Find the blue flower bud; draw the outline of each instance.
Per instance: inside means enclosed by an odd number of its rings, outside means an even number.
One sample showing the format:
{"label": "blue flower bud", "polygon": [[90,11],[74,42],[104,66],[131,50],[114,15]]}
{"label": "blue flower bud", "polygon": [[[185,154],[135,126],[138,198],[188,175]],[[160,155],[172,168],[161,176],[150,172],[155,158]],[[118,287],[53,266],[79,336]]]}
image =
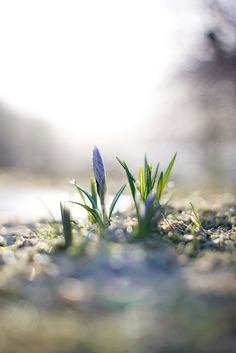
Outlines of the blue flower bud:
{"label": "blue flower bud", "polygon": [[155,197],[153,193],[151,192],[150,192],[147,197],[145,201],[145,205],[144,203],[145,209],[145,214],[147,214],[152,206],[153,206],[154,201]]}
{"label": "blue flower bud", "polygon": [[156,196],[154,193],[150,192],[147,197],[144,204],[144,216],[149,218],[150,220],[150,222],[154,222],[161,214],[161,207],[159,202],[156,198]]}
{"label": "blue flower bud", "polygon": [[108,221],[106,207],[106,194],[107,190],[106,181],[105,170],[103,161],[100,153],[97,147],[95,146],[93,150],[93,169],[95,180],[96,180],[97,192],[100,199],[104,222],[105,223]]}
{"label": "blue flower bud", "polygon": [[104,182],[105,176],[105,170],[103,161],[100,153],[97,147],[95,146],[93,150],[93,168],[94,176],[97,184],[101,189],[101,187]]}

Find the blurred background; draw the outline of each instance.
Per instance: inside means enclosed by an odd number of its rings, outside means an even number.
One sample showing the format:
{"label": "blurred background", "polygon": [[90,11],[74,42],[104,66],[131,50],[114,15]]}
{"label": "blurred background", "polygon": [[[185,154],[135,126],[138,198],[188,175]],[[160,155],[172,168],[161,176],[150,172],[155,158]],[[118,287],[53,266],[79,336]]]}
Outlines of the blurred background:
{"label": "blurred background", "polygon": [[62,190],[66,188],[67,179],[73,177],[84,177],[91,173],[91,150],[96,143],[104,157],[110,179],[125,178],[115,159],[116,155],[128,162],[134,171],[146,152],[152,162],[161,161],[164,168],[176,150],[178,155],[172,178],[180,185],[190,185],[194,188],[207,184],[219,184],[227,191],[234,185],[236,177],[236,126],[235,121],[236,99],[236,5],[234,0],[165,0],[121,0],[117,1],[103,0],[98,1],[58,0],[0,0],[0,200],[0,214],[26,213],[22,203],[30,204],[31,211],[39,212],[36,205],[32,207],[32,197],[39,198],[50,207],[50,200],[42,196],[53,192],[54,202],[62,198]]}

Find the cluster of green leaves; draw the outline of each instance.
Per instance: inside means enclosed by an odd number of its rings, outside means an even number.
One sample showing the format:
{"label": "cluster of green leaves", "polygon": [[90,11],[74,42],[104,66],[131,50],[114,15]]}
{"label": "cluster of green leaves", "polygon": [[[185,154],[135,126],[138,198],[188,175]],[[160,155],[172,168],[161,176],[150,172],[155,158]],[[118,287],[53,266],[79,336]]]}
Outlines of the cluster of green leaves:
{"label": "cluster of green leaves", "polygon": [[192,214],[192,219],[194,227],[194,231],[198,233],[200,232],[206,234],[207,234],[204,228],[203,228],[201,220],[197,211],[193,204],[191,202],[189,203],[191,208]]}
{"label": "cluster of green leaves", "polygon": [[[166,170],[159,173],[159,162],[153,170],[152,163],[148,163],[146,155],[144,161],[144,166],[140,166],[137,180],[132,174],[125,161],[121,160],[117,157],[119,163],[125,171],[130,189],[136,212],[137,220],[136,236],[143,238],[150,233],[155,225],[163,214],[160,201],[163,194],[176,158],[176,153],[171,160]],[[85,190],[78,184],[76,180],[72,180],[70,184],[74,185],[81,198],[81,202],[72,202],[86,210],[90,223],[95,224],[102,230],[110,225],[114,209],[127,184],[122,185],[115,195],[110,206],[107,204],[108,197],[105,170],[104,164],[98,148],[94,146],[93,155],[93,169],[94,175],[90,180],[90,192]],[[61,211],[63,231],[65,240],[65,247],[70,246],[72,242],[72,232],[73,230],[71,217],[69,209],[61,204]]]}
{"label": "cluster of green leaves", "polygon": [[115,195],[112,202],[108,208],[108,199],[106,181],[105,170],[103,162],[100,154],[96,146],[93,151],[93,165],[94,177],[91,177],[90,182],[90,193],[82,188],[74,179],[70,182],[75,186],[81,197],[82,202],[72,202],[82,207],[87,211],[90,222],[98,225],[100,229],[104,229],[106,227],[110,224],[113,212],[117,202],[124,190],[127,184],[122,185]]}
{"label": "cluster of green leaves", "polygon": [[83,203],[79,202],[72,202],[84,208],[87,212],[89,221],[96,224],[102,229],[109,225],[111,221],[112,215],[116,204],[119,198],[123,192],[126,186],[126,184],[121,187],[116,194],[109,208],[108,216],[106,212],[102,211],[101,207],[98,201],[98,193],[97,193],[95,181],[93,177],[91,177],[91,194],[79,186],[77,182],[74,180],[71,181],[71,184],[75,186],[81,197]]}
{"label": "cluster of green leaves", "polygon": [[160,201],[164,191],[173,167],[177,154],[175,153],[168,166],[164,173],[162,170],[158,175],[159,169],[159,162],[154,169],[152,164],[148,162],[146,155],[144,161],[144,167],[140,166],[137,180],[134,176],[133,176],[125,161],[118,158],[117,159],[120,164],[125,171],[129,185],[135,208],[138,222],[137,233],[138,237],[144,237],[150,232],[154,225],[156,220],[160,218],[161,214],[161,208]]}

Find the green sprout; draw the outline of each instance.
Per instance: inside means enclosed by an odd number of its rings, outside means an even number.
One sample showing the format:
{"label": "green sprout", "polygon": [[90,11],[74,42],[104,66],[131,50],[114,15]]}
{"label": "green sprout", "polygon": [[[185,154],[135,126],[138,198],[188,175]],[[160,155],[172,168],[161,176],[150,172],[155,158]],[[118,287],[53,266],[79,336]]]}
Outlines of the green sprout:
{"label": "green sprout", "polygon": [[192,214],[192,220],[195,227],[195,229],[197,232],[201,232],[206,235],[207,233],[204,228],[203,229],[202,223],[199,216],[197,211],[196,210],[196,209],[192,203],[191,202],[189,203],[191,208]]}
{"label": "green sprout", "polygon": [[137,235],[140,239],[144,237],[151,232],[155,224],[160,218],[162,214],[161,209],[160,201],[164,191],[167,183],[175,161],[177,153],[175,153],[168,166],[165,172],[161,171],[158,177],[159,167],[159,162],[154,169],[151,163],[149,164],[146,155],[144,161],[144,167],[140,166],[137,180],[134,176],[133,176],[128,167],[125,161],[118,158],[117,159],[121,166],[125,170],[129,185],[135,208],[138,224],[137,231]]}
{"label": "green sprout", "polygon": [[72,222],[70,212],[70,210],[65,206],[61,203],[60,204],[61,215],[62,223],[63,233],[65,241],[65,248],[67,248],[71,246],[72,244]]}
{"label": "green sprout", "polygon": [[84,208],[87,212],[89,221],[93,223],[98,225],[100,229],[105,228],[110,225],[113,212],[115,207],[118,200],[122,194],[127,184],[125,184],[117,191],[109,208],[108,207],[108,196],[104,163],[103,162],[101,155],[96,145],[93,150],[93,167],[94,177],[91,177],[90,182],[91,194],[82,188],[80,186],[76,181],[72,179],[71,184],[75,186],[81,197],[83,203],[79,202],[72,202]]}
{"label": "green sprout", "polygon": [[201,223],[199,216],[193,204],[191,202],[189,203],[190,205],[193,217],[192,219],[195,226],[199,229],[201,229],[202,226]]}

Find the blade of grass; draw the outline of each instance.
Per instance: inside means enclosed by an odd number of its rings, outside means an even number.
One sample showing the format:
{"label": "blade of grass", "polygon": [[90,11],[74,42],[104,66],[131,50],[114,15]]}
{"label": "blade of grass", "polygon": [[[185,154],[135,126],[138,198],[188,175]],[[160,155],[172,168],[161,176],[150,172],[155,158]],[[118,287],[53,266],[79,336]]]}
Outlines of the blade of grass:
{"label": "blade of grass", "polygon": [[193,218],[194,223],[197,227],[201,228],[201,222],[197,212],[193,204],[190,202],[189,205],[190,203],[192,214],[193,212],[194,220]]}

